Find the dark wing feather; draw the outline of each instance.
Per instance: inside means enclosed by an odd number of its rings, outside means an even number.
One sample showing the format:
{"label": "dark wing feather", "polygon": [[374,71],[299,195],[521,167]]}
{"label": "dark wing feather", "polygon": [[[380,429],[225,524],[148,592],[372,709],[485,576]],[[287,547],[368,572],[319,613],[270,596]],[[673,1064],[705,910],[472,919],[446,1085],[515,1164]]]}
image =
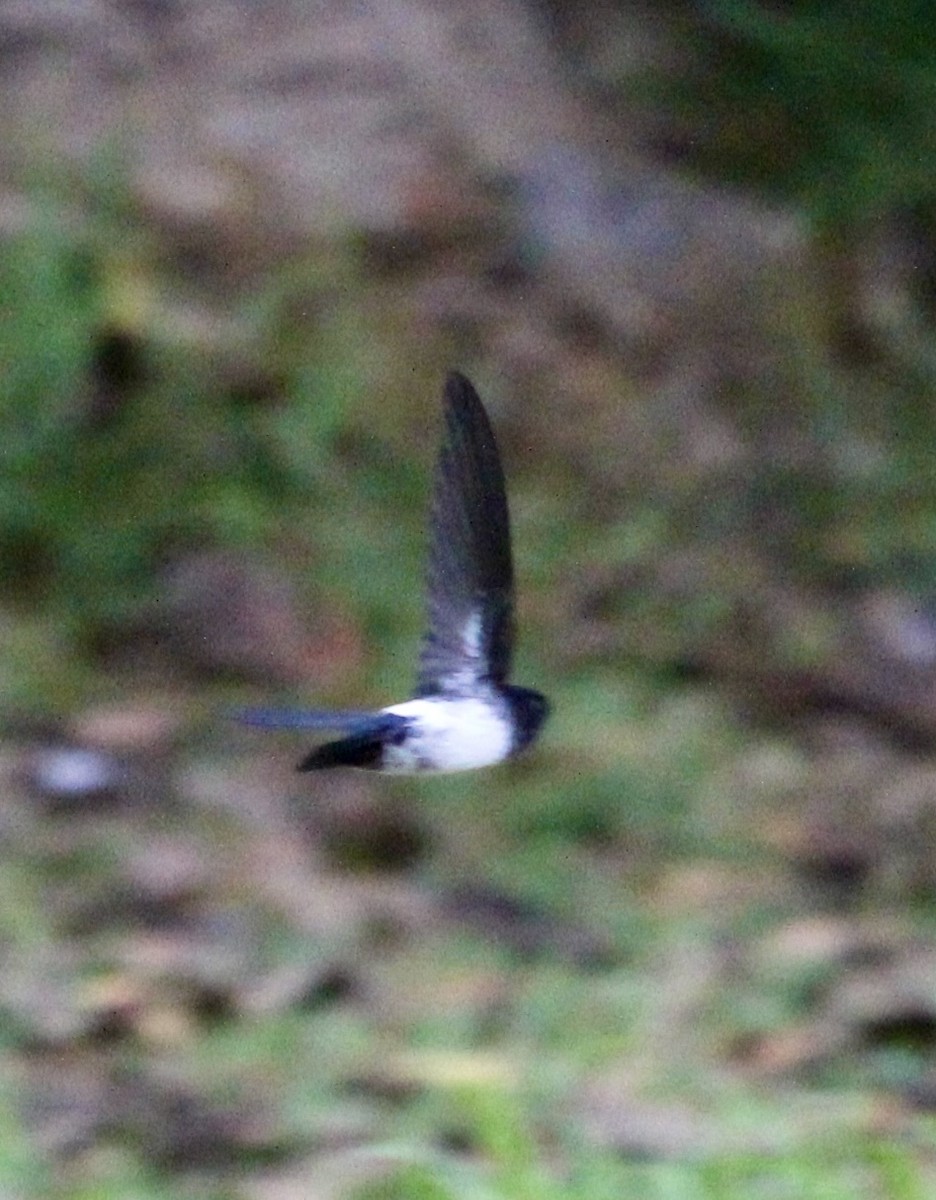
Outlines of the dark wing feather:
{"label": "dark wing feather", "polygon": [[297,770],[303,772],[342,766],[352,766],[375,769],[381,766],[385,744],[397,740],[405,734],[410,723],[407,718],[396,714],[379,713],[371,715],[368,725],[360,727],[348,737],[318,747],[305,756],[297,766]]}
{"label": "dark wing feather", "polygon": [[465,377],[454,372],[447,378],[444,395],[444,437],[436,469],[431,513],[427,587],[428,628],[421,649],[417,694],[466,692],[483,680],[504,683],[510,670],[513,638],[513,579],[508,512],[503,472],[491,425],[475,389]]}

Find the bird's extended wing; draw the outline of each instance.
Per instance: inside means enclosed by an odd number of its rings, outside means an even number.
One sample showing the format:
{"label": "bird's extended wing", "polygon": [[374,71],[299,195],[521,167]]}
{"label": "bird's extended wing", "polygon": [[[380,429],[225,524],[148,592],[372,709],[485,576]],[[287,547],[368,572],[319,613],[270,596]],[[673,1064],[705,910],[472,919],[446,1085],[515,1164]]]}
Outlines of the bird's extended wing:
{"label": "bird's extended wing", "polygon": [[508,512],[503,472],[492,429],[481,401],[469,380],[454,372],[447,378],[444,394],[444,435],[435,475],[430,521],[430,542],[427,575],[428,628],[421,649],[417,694],[467,692],[484,680],[504,683],[510,668],[513,638],[513,579]]}

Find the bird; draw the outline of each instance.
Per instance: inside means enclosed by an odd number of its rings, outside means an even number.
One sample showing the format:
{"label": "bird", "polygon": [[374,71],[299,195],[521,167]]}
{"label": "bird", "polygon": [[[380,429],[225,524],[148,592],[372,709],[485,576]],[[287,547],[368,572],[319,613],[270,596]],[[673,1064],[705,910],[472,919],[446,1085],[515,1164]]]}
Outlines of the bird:
{"label": "bird", "polygon": [[450,372],[443,390],[443,436],[436,465],[429,517],[429,547],[425,586],[427,626],[422,639],[415,691],[410,699],[376,710],[304,710],[253,708],[240,711],[240,720],[257,727],[333,731],[341,736],[312,749],[296,766],[302,772],[351,766],[393,774],[451,773],[487,767],[513,757],[534,743],[551,709],[542,692],[508,683],[515,641],[513,568],[508,505],[502,464],[490,421],[474,386],[463,374]]}

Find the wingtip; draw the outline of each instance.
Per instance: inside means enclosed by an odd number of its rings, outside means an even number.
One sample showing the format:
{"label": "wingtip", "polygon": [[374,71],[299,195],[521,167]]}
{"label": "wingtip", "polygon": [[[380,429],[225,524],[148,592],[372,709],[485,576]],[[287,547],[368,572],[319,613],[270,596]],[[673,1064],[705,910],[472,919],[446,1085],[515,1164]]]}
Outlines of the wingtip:
{"label": "wingtip", "polygon": [[467,376],[458,371],[452,370],[447,374],[444,392],[444,407],[450,427],[472,428],[483,431],[488,441],[494,441],[486,408],[477,391]]}
{"label": "wingtip", "polygon": [[445,383],[445,397],[448,402],[457,406],[462,406],[469,403],[480,404],[480,399],[476,390],[468,377],[456,370],[450,370],[447,375]]}

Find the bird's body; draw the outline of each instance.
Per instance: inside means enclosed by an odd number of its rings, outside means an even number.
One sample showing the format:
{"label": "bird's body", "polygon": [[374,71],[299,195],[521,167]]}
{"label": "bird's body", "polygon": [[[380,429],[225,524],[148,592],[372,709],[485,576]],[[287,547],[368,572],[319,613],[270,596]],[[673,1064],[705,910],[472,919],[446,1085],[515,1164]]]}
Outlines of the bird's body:
{"label": "bird's body", "polygon": [[[306,770],[330,764],[329,759],[345,760],[349,765],[372,766],[392,774],[440,771],[460,771],[492,765],[509,756],[512,748],[510,718],[500,697],[493,691],[486,697],[421,697],[391,706],[375,714],[372,724],[336,743],[329,743],[312,753],[306,760]],[[372,753],[376,754],[375,762],[367,761]]]}
{"label": "bird's body", "polygon": [[498,451],[484,408],[469,380],[454,372],[447,380],[444,397],[445,434],[437,465],[430,524],[430,549],[427,576],[428,628],[423,640],[416,693],[412,699],[373,712],[250,709],[240,715],[251,725],[337,731],[343,735],[314,749],[299,765],[300,771],[351,766],[397,774],[463,771],[492,765],[516,754],[534,740],[548,713],[548,702],[539,692],[507,684],[513,645],[513,575],[506,493]]}

